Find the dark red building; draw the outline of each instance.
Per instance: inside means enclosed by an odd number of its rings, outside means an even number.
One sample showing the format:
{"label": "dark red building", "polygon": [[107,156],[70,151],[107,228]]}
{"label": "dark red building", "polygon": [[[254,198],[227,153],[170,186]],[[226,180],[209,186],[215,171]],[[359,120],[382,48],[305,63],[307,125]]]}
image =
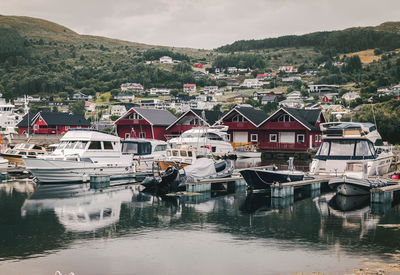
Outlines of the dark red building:
{"label": "dark red building", "polygon": [[239,105],[227,112],[218,122],[229,127],[228,134],[230,134],[230,141],[234,147],[240,146],[242,144],[251,142],[252,143],[257,144],[260,142],[259,138],[261,134],[261,129],[257,126],[261,123],[268,118],[266,113],[260,110],[258,110],[252,107],[245,107]]}
{"label": "dark red building", "polygon": [[280,108],[260,124],[259,127],[261,134],[259,137],[259,148],[266,150],[283,150],[304,151],[311,148],[320,146],[322,134],[319,127],[320,123],[324,123],[325,119],[320,109],[308,110],[289,108]]}
{"label": "dark red building", "polygon": [[184,132],[198,126],[212,126],[216,121],[222,117],[222,113],[219,111],[203,110],[195,109],[191,109],[183,114],[170,125],[166,129],[167,133],[166,134],[169,138],[180,136]]}
{"label": "dark red building", "polygon": [[165,136],[167,127],[176,121],[176,117],[170,112],[166,110],[150,109],[133,107],[117,120],[113,123],[116,125],[118,135],[122,138],[142,138],[151,139],[166,140]]}
{"label": "dark red building", "polygon": [[[29,129],[31,133],[40,134],[62,134],[67,133],[69,129],[78,128],[89,128],[90,124],[83,116],[79,115],[72,115],[67,113],[45,112],[39,112],[34,115],[30,113],[29,115],[30,125]],[[27,133],[26,132],[28,129],[28,115],[25,115],[22,121],[17,125],[19,134]]]}
{"label": "dark red building", "polygon": [[32,126],[34,134],[62,134],[67,133],[69,129],[78,128],[89,128],[90,124],[83,116],[79,115],[74,115],[66,113],[46,112],[38,112],[32,120]]}

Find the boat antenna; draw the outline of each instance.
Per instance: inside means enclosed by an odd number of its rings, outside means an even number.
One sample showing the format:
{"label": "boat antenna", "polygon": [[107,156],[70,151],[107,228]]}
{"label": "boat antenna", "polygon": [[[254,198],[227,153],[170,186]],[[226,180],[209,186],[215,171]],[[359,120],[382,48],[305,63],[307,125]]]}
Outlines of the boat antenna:
{"label": "boat antenna", "polygon": [[377,131],[378,131],[378,129],[376,121],[376,117],[375,116],[373,104],[371,104],[372,112],[375,126]]}

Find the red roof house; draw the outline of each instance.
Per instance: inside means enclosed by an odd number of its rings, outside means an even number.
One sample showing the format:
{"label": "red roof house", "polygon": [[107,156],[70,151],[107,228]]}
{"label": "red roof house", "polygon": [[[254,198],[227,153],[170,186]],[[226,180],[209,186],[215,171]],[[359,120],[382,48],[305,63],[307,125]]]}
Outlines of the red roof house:
{"label": "red roof house", "polygon": [[167,127],[172,123],[176,121],[176,117],[172,113],[167,110],[151,109],[133,107],[113,123],[116,125],[118,135],[122,138],[142,138],[151,139],[166,140],[165,135]]}

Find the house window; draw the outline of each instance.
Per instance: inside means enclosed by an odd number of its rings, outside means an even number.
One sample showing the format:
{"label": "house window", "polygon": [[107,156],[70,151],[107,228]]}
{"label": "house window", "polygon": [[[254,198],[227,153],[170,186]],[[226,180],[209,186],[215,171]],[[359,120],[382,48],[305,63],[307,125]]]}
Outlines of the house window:
{"label": "house window", "polygon": [[135,113],[131,113],[128,117],[128,119],[142,119],[142,118],[139,114]]}
{"label": "house window", "polygon": [[139,138],[146,138],[146,133],[144,132],[140,132],[139,134]]}
{"label": "house window", "polygon": [[238,114],[236,115],[232,118],[232,122],[245,122],[245,119],[242,115]]}
{"label": "house window", "polygon": [[297,136],[297,143],[304,143],[305,142],[305,138],[304,134],[300,134],[298,135]]}
{"label": "house window", "polygon": [[39,117],[39,121],[42,121],[42,117]]}
{"label": "house window", "polygon": [[70,126],[65,126],[65,129],[68,130],[70,129]]}
{"label": "house window", "polygon": [[280,122],[289,122],[294,121],[292,117],[291,116],[287,114],[284,114],[282,115],[278,118],[279,123]]}
{"label": "house window", "polygon": [[37,130],[38,129],[38,125],[35,124],[34,126],[34,130]]}
{"label": "house window", "polygon": [[258,140],[258,134],[251,134],[250,137],[251,142],[257,142]]}
{"label": "house window", "polygon": [[269,136],[270,142],[277,142],[277,134],[270,134]]}
{"label": "house window", "polygon": [[315,135],[315,142],[318,142],[319,138],[319,135]]}
{"label": "house window", "polygon": [[131,138],[130,137],[130,133],[125,133],[125,139]]}
{"label": "house window", "polygon": [[319,135],[319,142],[323,141],[322,140],[322,135]]}

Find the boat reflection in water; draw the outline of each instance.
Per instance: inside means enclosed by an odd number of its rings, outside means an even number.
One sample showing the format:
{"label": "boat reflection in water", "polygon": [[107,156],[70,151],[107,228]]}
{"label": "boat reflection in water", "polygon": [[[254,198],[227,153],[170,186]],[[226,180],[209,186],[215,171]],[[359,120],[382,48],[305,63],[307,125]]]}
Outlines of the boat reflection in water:
{"label": "boat reflection in water", "polygon": [[111,225],[119,221],[121,206],[121,202],[130,202],[133,194],[133,190],[129,188],[117,189],[105,189],[101,191],[89,189],[88,185],[82,184],[67,184],[63,185],[57,184],[53,185],[48,184],[39,186],[29,199],[26,200],[21,209],[21,216],[25,216],[29,212],[40,212],[44,210],[53,210],[57,217],[60,223],[64,226],[67,231],[79,232],[92,231]]}
{"label": "boat reflection in water", "polygon": [[357,196],[351,196],[351,197],[338,194],[326,194],[319,197],[314,200],[317,207],[320,212],[321,216],[322,227],[329,227],[329,219],[333,218],[341,220],[341,225],[343,229],[352,230],[360,230],[360,239],[370,231],[375,230],[377,225],[379,222],[379,217],[374,215],[371,211],[370,199],[369,195]]}

